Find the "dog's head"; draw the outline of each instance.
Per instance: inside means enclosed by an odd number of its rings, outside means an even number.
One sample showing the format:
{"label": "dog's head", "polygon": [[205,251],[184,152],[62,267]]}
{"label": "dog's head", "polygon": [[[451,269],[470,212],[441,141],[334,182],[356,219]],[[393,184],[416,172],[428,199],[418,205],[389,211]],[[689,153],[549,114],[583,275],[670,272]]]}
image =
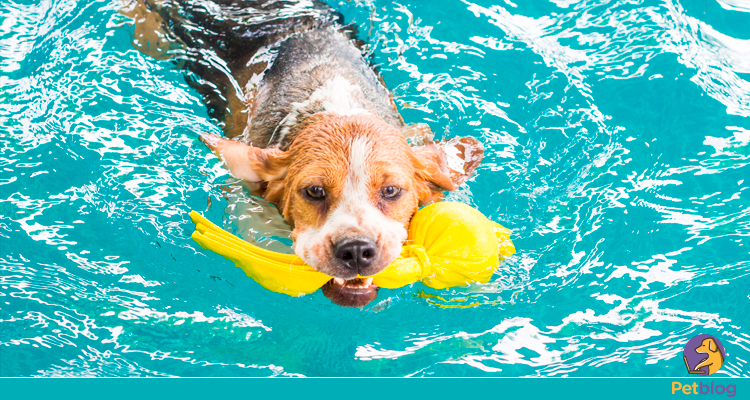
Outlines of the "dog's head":
{"label": "dog's head", "polygon": [[[419,206],[441,199],[445,190],[453,190],[471,176],[480,162],[483,151],[478,141],[465,138],[453,139],[448,154],[436,143],[411,148],[400,131],[375,117],[362,115],[346,116],[323,114],[308,119],[287,150],[263,149],[212,135],[204,136],[203,141],[222,157],[232,174],[256,186],[261,195],[275,205],[293,229],[294,252],[316,270],[334,277],[339,284],[374,275],[383,270],[400,254],[410,220]],[[449,169],[449,157],[465,160],[462,168]],[[368,286],[371,280],[366,280],[358,286]]]}
{"label": "dog's head", "polygon": [[707,338],[702,341],[701,346],[697,347],[695,350],[696,353],[703,354],[716,353],[719,349],[717,344],[715,340],[711,338]]}

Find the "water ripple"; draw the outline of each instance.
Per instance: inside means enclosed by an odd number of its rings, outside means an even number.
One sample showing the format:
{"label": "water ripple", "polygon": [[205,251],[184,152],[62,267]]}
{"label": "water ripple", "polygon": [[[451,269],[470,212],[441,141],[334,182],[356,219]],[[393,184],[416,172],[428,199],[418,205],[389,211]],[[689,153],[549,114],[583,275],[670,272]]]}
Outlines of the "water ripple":
{"label": "water ripple", "polygon": [[[750,38],[737,27],[750,23],[744,2],[554,0],[550,2],[391,2],[364,0],[332,4],[355,26],[408,123],[427,122],[438,137],[471,136],[483,141],[487,154],[475,177],[448,198],[468,203],[511,229],[518,253],[499,266],[493,282],[437,291],[420,285],[379,292],[379,302],[362,310],[339,309],[319,294],[296,299],[266,291],[221,257],[205,251],[190,241],[189,210],[198,210],[241,237],[278,251],[289,251],[289,228],[268,203],[248,195],[196,138],[202,132],[220,132],[180,66],[190,51],[167,52],[157,61],[136,50],[133,20],[118,12],[126,3],[111,0],[26,2],[11,0],[0,5],[0,204],[0,376],[270,376],[285,375],[368,376],[672,376],[682,374],[681,348],[697,333],[714,333],[728,349],[722,375],[749,376],[750,338],[746,333],[750,208],[747,195],[750,166]],[[257,21],[309,13],[307,1],[287,2],[275,14],[196,1],[227,17]]]}

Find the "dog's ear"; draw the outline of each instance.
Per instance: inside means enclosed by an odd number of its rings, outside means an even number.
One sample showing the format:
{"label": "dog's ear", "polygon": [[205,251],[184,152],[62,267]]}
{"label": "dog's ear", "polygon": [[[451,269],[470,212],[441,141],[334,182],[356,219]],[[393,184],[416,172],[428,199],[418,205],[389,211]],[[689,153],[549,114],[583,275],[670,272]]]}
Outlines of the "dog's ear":
{"label": "dog's ear", "polygon": [[471,177],[483,159],[484,149],[480,142],[472,138],[461,137],[451,139],[441,143],[433,143],[411,148],[415,155],[415,168],[417,177],[423,184],[419,192],[420,205],[428,204],[443,198],[442,190],[455,190],[464,182]]}
{"label": "dog's ear", "polygon": [[447,159],[444,151],[435,143],[412,148],[413,154],[413,161],[417,183],[417,190],[420,206],[434,202],[442,199],[444,190],[454,190],[458,187],[451,179],[447,163]]}
{"label": "dog's ear", "polygon": [[458,186],[473,176],[474,172],[481,163],[484,153],[483,145],[477,139],[466,137],[459,137],[445,141],[440,144],[446,154],[452,180]]}
{"label": "dog's ear", "polygon": [[718,349],[718,347],[716,343],[713,339],[708,339],[709,349],[712,352],[716,352]]}
{"label": "dog's ear", "polygon": [[233,176],[251,183],[257,184],[282,179],[286,174],[289,164],[289,158],[286,153],[278,149],[263,149],[240,142],[228,139],[212,134],[203,134],[200,138],[216,155],[222,159]]}

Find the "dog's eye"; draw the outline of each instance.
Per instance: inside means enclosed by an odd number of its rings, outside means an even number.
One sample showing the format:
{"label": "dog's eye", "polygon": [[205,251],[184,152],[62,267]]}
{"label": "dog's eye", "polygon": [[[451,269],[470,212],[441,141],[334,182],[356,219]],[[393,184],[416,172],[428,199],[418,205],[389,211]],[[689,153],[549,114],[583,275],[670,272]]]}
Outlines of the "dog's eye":
{"label": "dog's eye", "polygon": [[307,188],[305,192],[308,197],[312,199],[321,199],[325,197],[325,190],[321,187],[316,186],[312,186]]}
{"label": "dog's eye", "polygon": [[392,199],[396,197],[401,193],[401,189],[397,187],[393,186],[387,186],[389,187],[385,187],[382,189],[382,193],[383,197],[387,198]]}

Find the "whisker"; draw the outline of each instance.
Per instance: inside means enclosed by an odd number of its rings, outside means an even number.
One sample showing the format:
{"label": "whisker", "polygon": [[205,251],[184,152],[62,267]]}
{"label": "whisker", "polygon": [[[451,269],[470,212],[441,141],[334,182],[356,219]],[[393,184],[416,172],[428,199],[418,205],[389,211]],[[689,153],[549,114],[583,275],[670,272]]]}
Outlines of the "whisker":
{"label": "whisker", "polygon": [[[295,253],[295,257],[289,265],[289,269],[291,272],[293,264],[297,259],[301,259],[300,260],[302,259]],[[304,260],[301,261],[305,262],[304,261]]]}

